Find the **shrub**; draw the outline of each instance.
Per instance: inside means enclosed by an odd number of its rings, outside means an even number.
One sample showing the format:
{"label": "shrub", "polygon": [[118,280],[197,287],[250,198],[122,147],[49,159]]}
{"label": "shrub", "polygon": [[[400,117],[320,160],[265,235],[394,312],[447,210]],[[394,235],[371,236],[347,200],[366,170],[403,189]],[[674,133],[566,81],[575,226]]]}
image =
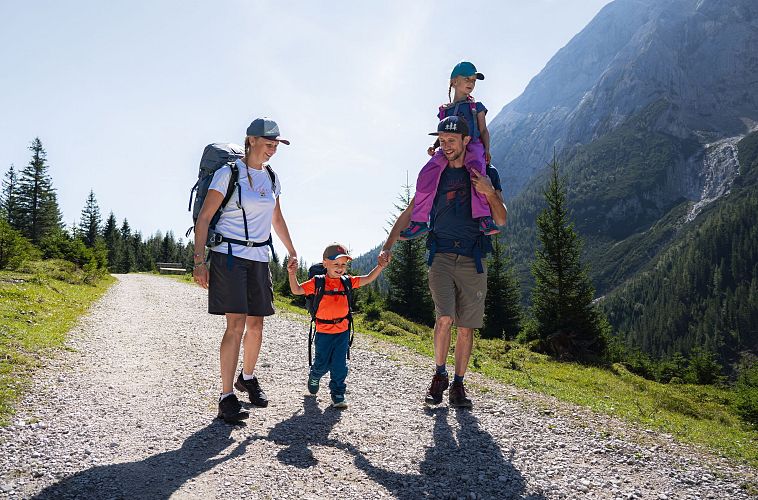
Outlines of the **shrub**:
{"label": "shrub", "polygon": [[381,319],[381,309],[376,303],[372,303],[366,306],[364,312],[364,320],[371,322],[377,321]]}
{"label": "shrub", "polygon": [[758,425],[758,363],[753,362],[752,365],[744,367],[741,371],[734,388],[735,396],[733,405],[738,415],[745,421],[754,425]]}
{"label": "shrub", "polygon": [[6,220],[0,218],[0,269],[18,269],[24,261],[31,260],[39,257],[39,253],[29,240],[23,237],[21,233],[10,226]]}
{"label": "shrub", "polygon": [[686,373],[686,381],[692,383],[706,385],[720,382],[723,378],[721,374],[721,365],[716,361],[713,353],[699,348],[694,348],[690,354],[689,363]]}

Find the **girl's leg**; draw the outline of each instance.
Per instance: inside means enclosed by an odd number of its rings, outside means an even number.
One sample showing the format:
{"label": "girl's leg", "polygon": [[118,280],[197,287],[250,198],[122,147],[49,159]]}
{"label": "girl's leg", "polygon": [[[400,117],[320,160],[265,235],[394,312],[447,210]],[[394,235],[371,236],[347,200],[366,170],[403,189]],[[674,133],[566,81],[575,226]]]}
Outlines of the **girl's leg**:
{"label": "girl's leg", "polygon": [[252,374],[256,365],[262,343],[263,316],[246,316],[246,329],[243,342],[244,346],[243,363],[243,372],[248,375]]}
{"label": "girl's leg", "polygon": [[220,363],[222,383],[222,394],[226,394],[232,392],[238,362],[240,346],[242,337],[245,327],[246,314],[226,313],[227,327],[221,342],[220,351]]}
{"label": "girl's leg", "polygon": [[[486,164],[484,156],[484,145],[479,141],[471,142],[467,145],[465,166],[470,171],[475,170],[482,175],[486,175]],[[491,216],[491,212],[485,196],[477,191],[472,184],[471,189],[472,217],[476,219],[483,217],[487,217]]]}
{"label": "girl's leg", "polygon": [[438,150],[435,154],[420,171],[417,179],[414,206],[411,216],[411,221],[428,223],[430,214],[436,193],[439,180],[442,172],[447,165],[447,161],[442,151]]}

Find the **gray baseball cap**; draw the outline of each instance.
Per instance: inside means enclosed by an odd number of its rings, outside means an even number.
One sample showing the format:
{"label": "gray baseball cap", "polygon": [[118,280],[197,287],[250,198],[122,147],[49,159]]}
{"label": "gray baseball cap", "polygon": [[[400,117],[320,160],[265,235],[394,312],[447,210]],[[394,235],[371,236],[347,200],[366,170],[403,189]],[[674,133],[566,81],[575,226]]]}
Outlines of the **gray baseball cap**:
{"label": "gray baseball cap", "polygon": [[268,118],[264,117],[254,119],[248,127],[246,133],[247,136],[259,137],[263,137],[270,140],[275,140],[284,144],[289,145],[291,141],[279,137],[279,128],[276,122]]}

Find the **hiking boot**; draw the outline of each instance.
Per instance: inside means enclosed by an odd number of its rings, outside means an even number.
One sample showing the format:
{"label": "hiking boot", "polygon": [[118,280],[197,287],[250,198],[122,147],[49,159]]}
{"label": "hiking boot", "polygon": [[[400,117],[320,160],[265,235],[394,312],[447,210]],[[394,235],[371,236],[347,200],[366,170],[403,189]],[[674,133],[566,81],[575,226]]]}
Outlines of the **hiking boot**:
{"label": "hiking boot", "polygon": [[268,403],[267,396],[261,388],[257,379],[255,376],[250,380],[244,380],[242,372],[241,371],[234,385],[236,389],[242,392],[247,392],[251,404],[258,407],[267,407]]}
{"label": "hiking boot", "polygon": [[443,392],[448,388],[449,380],[447,373],[443,375],[435,373],[433,377],[425,398],[425,402],[430,405],[436,405],[441,403],[443,394]]}
{"label": "hiking boot", "polygon": [[348,404],[345,398],[345,394],[333,394],[331,397],[332,401],[332,405],[334,408],[343,409],[348,407]]}
{"label": "hiking boot", "polygon": [[318,378],[314,378],[309,376],[307,383],[308,392],[313,395],[317,394],[319,387],[320,380]]}
{"label": "hiking boot", "polygon": [[454,382],[450,385],[449,400],[449,404],[451,407],[466,408],[471,408],[473,404],[471,399],[467,397],[466,392],[464,386],[462,382]]}
{"label": "hiking boot", "polygon": [[410,225],[407,228],[400,232],[399,237],[400,240],[409,240],[417,238],[429,232],[430,229],[427,223],[423,222],[419,222],[411,221]]}
{"label": "hiking boot", "polygon": [[249,417],[249,413],[243,410],[241,405],[235,394],[232,394],[219,401],[218,417],[229,423],[237,423]]}
{"label": "hiking boot", "polygon": [[481,232],[485,235],[491,235],[499,233],[500,229],[496,226],[492,217],[488,216],[485,217],[481,217],[479,226]]}

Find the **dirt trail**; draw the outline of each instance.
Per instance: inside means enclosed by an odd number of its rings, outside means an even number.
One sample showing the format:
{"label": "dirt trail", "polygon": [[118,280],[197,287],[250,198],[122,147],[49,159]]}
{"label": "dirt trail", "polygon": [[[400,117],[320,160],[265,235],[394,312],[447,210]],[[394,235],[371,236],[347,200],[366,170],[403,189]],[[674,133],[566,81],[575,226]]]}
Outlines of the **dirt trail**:
{"label": "dirt trail", "polygon": [[247,425],[234,427],[214,419],[218,389],[218,346],[224,325],[222,318],[205,314],[205,292],[198,287],[153,275],[120,275],[118,281],[71,333],[69,345],[73,348],[41,369],[34,387],[20,405],[14,425],[0,430],[0,497],[17,498],[329,498],[645,498],[751,498],[741,485],[756,478],[756,469],[736,465],[657,435],[540,395],[491,382],[471,373],[467,378],[476,407],[471,411],[424,407],[421,400],[430,376],[430,361],[395,346],[357,335],[348,380],[349,410],[332,410],[325,384],[317,397],[306,396],[306,324],[278,315],[266,320],[258,376],[272,403],[265,409],[252,408]]}

